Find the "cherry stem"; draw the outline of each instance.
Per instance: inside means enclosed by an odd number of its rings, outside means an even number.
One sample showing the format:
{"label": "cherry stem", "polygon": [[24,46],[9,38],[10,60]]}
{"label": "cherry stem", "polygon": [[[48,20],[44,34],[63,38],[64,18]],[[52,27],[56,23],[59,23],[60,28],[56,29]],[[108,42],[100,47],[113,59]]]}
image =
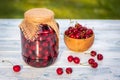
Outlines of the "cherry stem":
{"label": "cherry stem", "polygon": [[75,24],[79,23],[77,22],[76,20]]}
{"label": "cherry stem", "polygon": [[71,18],[70,21],[69,25],[73,24],[74,22],[74,20],[73,22]]}
{"label": "cherry stem", "polygon": [[88,24],[83,25],[86,26]]}
{"label": "cherry stem", "polygon": [[87,63],[87,62],[83,63],[80,63],[80,65],[85,66],[89,66]]}
{"label": "cherry stem", "polygon": [[89,53],[83,53],[86,54],[91,54]]}
{"label": "cherry stem", "polygon": [[73,22],[71,18],[70,20],[70,23],[73,23],[74,21]]}
{"label": "cherry stem", "polygon": [[2,60],[2,62],[6,62],[12,64],[13,65],[13,63],[12,63],[8,60]]}

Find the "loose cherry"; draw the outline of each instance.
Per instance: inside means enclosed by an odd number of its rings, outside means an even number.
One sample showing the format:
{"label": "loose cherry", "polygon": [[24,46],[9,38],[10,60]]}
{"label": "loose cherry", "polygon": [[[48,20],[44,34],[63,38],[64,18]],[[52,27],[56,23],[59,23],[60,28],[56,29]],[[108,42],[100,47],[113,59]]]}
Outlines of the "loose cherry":
{"label": "loose cherry", "polygon": [[73,70],[71,69],[73,68],[70,67],[66,68],[66,72],[67,74],[71,74]]}
{"label": "loose cherry", "polygon": [[97,51],[91,51],[90,54],[92,57],[95,57],[97,53],[95,52]]}
{"label": "loose cherry", "polygon": [[91,57],[88,61],[88,62],[90,65],[94,63],[96,61],[92,58]]}
{"label": "loose cherry", "polygon": [[80,59],[78,57],[74,57],[73,61],[75,62],[73,63],[79,64],[80,63]]}
{"label": "loose cherry", "polygon": [[92,68],[97,68],[98,67],[98,63],[97,62],[93,62],[91,65]]}
{"label": "loose cherry", "polygon": [[63,73],[63,69],[61,68],[57,68],[56,72],[57,72],[58,75],[62,75]]}
{"label": "loose cherry", "polygon": [[70,62],[74,61],[73,60],[73,56],[71,55],[67,57],[67,60]]}
{"label": "loose cherry", "polygon": [[21,66],[19,65],[14,65],[13,67],[13,71],[16,72],[20,72],[21,70]]}
{"label": "loose cherry", "polygon": [[97,54],[97,58],[99,61],[103,60],[103,55],[101,54]]}
{"label": "loose cherry", "polygon": [[12,68],[14,72],[20,72],[21,70],[21,66],[19,65],[13,65],[14,64],[7,60],[2,60],[2,62],[6,62],[12,64],[13,67],[14,68]]}

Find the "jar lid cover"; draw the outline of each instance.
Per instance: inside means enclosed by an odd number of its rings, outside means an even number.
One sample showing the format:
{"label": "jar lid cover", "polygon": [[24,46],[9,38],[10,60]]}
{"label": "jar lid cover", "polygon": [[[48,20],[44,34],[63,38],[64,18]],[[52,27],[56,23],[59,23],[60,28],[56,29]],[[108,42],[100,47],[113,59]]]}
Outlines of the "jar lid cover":
{"label": "jar lid cover", "polygon": [[40,26],[38,25],[43,24],[47,24],[52,27],[55,31],[58,37],[59,33],[59,31],[56,23],[54,19],[54,15],[53,11],[50,10],[45,8],[33,8],[35,9],[31,9],[25,12],[24,15],[24,19],[20,25],[19,26],[25,36],[28,40],[35,40],[36,36],[37,38],[37,33],[39,29]]}

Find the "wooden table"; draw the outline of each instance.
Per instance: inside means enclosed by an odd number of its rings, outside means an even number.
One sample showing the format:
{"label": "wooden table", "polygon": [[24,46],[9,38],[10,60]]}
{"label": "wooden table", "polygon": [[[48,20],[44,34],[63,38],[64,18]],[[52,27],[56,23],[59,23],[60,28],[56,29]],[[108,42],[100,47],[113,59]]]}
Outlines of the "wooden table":
{"label": "wooden table", "polygon": [[[20,32],[18,26],[21,23],[22,19],[0,19],[0,80],[120,80],[120,36],[120,20],[72,20],[72,21],[76,22],[76,21],[82,24],[94,29],[95,35],[95,40],[93,45],[88,51],[80,53],[73,52],[69,50],[68,49],[65,45],[63,39],[63,34],[66,28],[67,29],[68,28],[70,21],[71,20],[66,19],[57,19],[56,21],[59,23],[60,27],[60,49],[58,58],[56,62],[52,65],[48,67],[44,68],[34,68],[29,66],[25,64],[21,56],[21,51]],[[83,53],[90,52],[91,50],[95,50],[99,53],[102,53],[104,56],[104,60],[101,62],[99,62],[99,67],[96,69],[94,69],[89,66],[85,66],[77,65],[73,63],[68,63],[67,59],[66,59],[68,55],[70,55],[77,56],[81,58],[81,62],[87,61],[88,57],[90,57],[87,53],[87,55]],[[21,72],[17,73],[13,72],[12,69],[12,65],[8,63],[2,63],[2,60],[8,60],[14,64],[18,64],[23,66]],[[60,76],[57,75],[56,72],[55,73],[57,67],[62,67],[64,70],[64,74]],[[73,69],[73,73],[69,75],[66,74],[64,69],[68,67],[72,67]]]}

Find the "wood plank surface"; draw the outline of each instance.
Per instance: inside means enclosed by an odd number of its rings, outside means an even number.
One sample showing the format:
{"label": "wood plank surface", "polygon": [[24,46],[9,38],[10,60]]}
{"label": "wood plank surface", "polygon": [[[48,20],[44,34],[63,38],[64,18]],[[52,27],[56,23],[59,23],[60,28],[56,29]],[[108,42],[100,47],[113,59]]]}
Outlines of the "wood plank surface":
{"label": "wood plank surface", "polygon": [[[55,20],[59,23],[60,29],[60,38],[59,47],[60,45],[59,51],[59,55],[57,61],[52,65],[48,67],[44,68],[34,68],[27,65],[24,62],[21,55],[21,46],[20,31],[18,25],[21,23],[22,19],[0,19],[0,80],[120,80],[120,35],[120,20],[83,20],[75,19],[71,20],[74,23],[78,22],[81,23],[81,24],[93,29],[95,33],[95,40],[93,45],[88,51],[80,53],[78,53],[71,51],[65,46],[63,38],[64,31],[71,25],[73,25],[74,24],[70,24],[70,20],[67,19],[57,19]],[[104,56],[104,60],[102,61],[97,69],[92,69],[91,67],[87,66],[75,65],[77,64],[72,63],[68,63],[66,58],[68,55],[79,56],[83,62],[88,59],[89,55],[83,54],[92,50],[96,50],[98,52],[103,54]],[[55,71],[57,67],[63,67],[65,72],[65,68],[69,66],[73,68],[73,73],[69,75],[67,75],[66,73],[62,74],[64,75],[58,76]],[[11,68],[12,68],[12,65],[7,63],[2,63],[1,61],[3,60],[8,60],[15,64],[19,64],[23,66],[23,67],[20,73],[14,73]]]}

